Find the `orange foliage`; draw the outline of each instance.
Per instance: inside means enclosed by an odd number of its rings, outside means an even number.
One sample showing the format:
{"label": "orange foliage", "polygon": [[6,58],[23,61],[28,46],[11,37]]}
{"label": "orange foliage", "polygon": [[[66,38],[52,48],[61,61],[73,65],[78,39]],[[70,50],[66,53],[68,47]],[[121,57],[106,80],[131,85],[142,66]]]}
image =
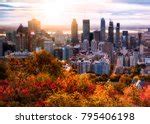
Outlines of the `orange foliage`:
{"label": "orange foliage", "polygon": [[144,106],[150,106],[150,85],[149,85],[143,89],[143,92],[141,92],[141,96],[140,96],[142,101],[144,104]]}
{"label": "orange foliage", "polygon": [[[143,89],[139,90],[135,86],[131,85],[131,77],[128,75],[122,75],[118,83],[107,83],[99,84],[96,75],[93,76],[88,74],[84,74],[80,75],[73,72],[68,72],[62,69],[61,64],[51,55],[44,51],[38,53],[34,53],[34,56],[28,58],[23,60],[17,59],[8,59],[7,62],[8,67],[6,71],[9,73],[7,80],[0,80],[0,106],[59,106],[65,107],[72,106],[129,106],[150,106],[150,86],[148,86]],[[120,76],[112,75],[111,77],[114,81],[118,80]]]}

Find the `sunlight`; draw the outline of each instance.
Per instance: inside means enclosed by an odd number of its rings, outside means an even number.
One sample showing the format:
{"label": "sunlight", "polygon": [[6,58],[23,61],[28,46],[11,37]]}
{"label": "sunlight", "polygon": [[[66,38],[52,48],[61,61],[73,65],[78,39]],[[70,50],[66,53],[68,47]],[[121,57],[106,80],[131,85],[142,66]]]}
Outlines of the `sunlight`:
{"label": "sunlight", "polygon": [[[78,14],[82,17],[86,18],[85,16],[87,11],[88,13],[89,11],[93,12],[93,9],[96,10],[96,8],[100,8],[98,7],[102,5],[104,6],[107,2],[107,5],[111,3],[111,0],[93,0],[98,3],[95,6],[93,1],[89,0],[46,0],[42,3],[38,4],[39,11],[37,12],[33,11],[32,13],[41,20],[42,20],[43,24],[58,25],[64,25],[62,24],[70,22],[72,18],[77,18]],[[83,14],[83,15],[81,16],[82,13]],[[87,17],[88,19],[89,17],[89,16]],[[86,5],[85,2],[85,1],[86,1]],[[83,13],[85,12],[85,14],[84,14]]]}
{"label": "sunlight", "polygon": [[66,3],[63,1],[50,1],[48,2],[47,2],[41,5],[40,7],[42,11],[41,12],[44,18],[42,19],[46,22],[45,23],[49,24],[48,23],[54,24],[58,24],[61,20],[62,17],[63,19],[63,15],[66,7]]}
{"label": "sunlight", "polygon": [[42,7],[43,11],[47,14],[45,15],[53,15],[57,16],[61,14],[61,12],[62,14],[65,8],[65,3],[63,1],[57,2],[59,1],[52,1],[54,2],[49,2],[42,5]]}

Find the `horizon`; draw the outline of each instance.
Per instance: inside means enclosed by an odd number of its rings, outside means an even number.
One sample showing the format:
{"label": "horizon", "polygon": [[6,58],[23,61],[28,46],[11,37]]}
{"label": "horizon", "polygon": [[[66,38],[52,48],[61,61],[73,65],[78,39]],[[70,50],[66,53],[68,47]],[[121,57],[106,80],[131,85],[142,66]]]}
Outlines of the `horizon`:
{"label": "horizon", "polygon": [[96,0],[75,0],[60,0],[62,1],[56,0],[39,0],[38,2],[35,0],[0,0],[0,9],[2,13],[0,17],[1,26],[17,26],[22,23],[22,24],[26,26],[28,21],[32,19],[33,18],[35,18],[41,21],[42,26],[50,25],[53,26],[59,25],[58,26],[70,27],[73,18],[75,18],[80,28],[82,27],[82,20],[85,19],[90,19],[90,21],[91,27],[95,27],[100,26],[100,20],[101,18],[105,18],[107,27],[110,19],[114,22],[114,26],[115,26],[117,22],[121,23],[121,26],[126,27],[147,27],[150,25],[149,21],[150,15],[150,2],[147,0],[137,0],[139,1],[133,0],[132,2],[128,0],[100,0],[102,1]]}

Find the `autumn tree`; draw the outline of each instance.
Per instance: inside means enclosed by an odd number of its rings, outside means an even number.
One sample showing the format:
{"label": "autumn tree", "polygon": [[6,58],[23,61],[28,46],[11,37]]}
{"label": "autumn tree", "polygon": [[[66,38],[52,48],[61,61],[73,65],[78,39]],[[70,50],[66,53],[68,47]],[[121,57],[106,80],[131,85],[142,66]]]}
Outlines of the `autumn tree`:
{"label": "autumn tree", "polygon": [[10,66],[10,70],[14,72],[17,71],[24,73],[26,73],[28,75],[34,74],[36,75],[40,73],[48,73],[52,76],[55,77],[57,77],[62,74],[62,66],[60,62],[49,53],[43,50],[39,52],[34,52],[33,55],[25,59],[8,59],[8,62]]}
{"label": "autumn tree", "polygon": [[8,77],[7,72],[7,67],[5,63],[4,62],[0,62],[0,80],[3,80],[7,78]]}
{"label": "autumn tree", "polygon": [[119,80],[121,76],[118,74],[112,74],[110,77],[110,81],[115,82],[119,82]]}
{"label": "autumn tree", "polygon": [[130,85],[132,80],[130,76],[130,75],[125,74],[121,76],[119,80],[119,83],[125,84],[126,86]]}

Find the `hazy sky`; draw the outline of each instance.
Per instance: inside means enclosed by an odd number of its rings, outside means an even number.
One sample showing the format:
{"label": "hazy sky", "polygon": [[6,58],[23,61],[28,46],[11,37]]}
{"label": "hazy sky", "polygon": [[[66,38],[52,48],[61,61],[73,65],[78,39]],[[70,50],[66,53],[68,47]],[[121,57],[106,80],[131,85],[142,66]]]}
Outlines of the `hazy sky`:
{"label": "hazy sky", "polygon": [[42,23],[42,25],[70,25],[73,18],[76,18],[80,26],[81,26],[83,18],[84,19],[89,19],[91,20],[91,24],[92,26],[99,25],[100,23],[100,18],[104,17],[108,23],[110,19],[114,21],[115,23],[120,22],[122,26],[123,25],[127,26],[136,25],[150,25],[150,0],[0,0],[0,25],[17,25],[21,23],[25,24],[26,25],[28,20],[35,18],[39,19]]}

